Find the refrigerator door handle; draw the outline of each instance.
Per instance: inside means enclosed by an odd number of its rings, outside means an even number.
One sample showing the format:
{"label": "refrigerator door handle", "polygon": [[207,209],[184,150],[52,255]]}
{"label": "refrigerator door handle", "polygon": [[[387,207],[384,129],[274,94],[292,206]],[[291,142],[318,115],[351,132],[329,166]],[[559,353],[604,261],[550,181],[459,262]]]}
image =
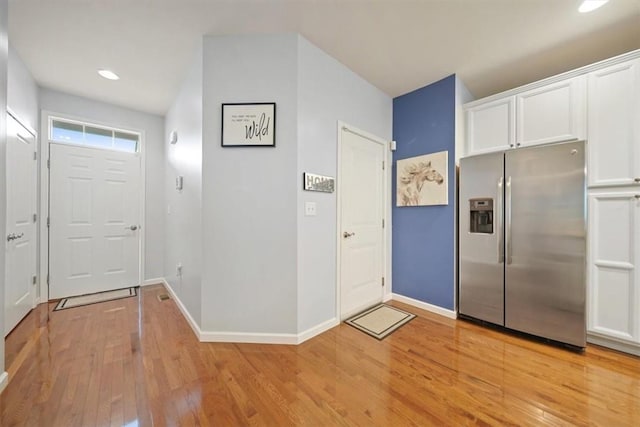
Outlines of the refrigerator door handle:
{"label": "refrigerator door handle", "polygon": [[498,241],[498,263],[504,263],[504,230],[503,207],[503,177],[500,178],[497,185],[497,206],[494,208],[497,213],[497,219]]}
{"label": "refrigerator door handle", "polygon": [[512,205],[511,189],[512,185],[511,180],[511,176],[508,176],[506,184],[505,208],[506,224],[506,264],[512,264]]}

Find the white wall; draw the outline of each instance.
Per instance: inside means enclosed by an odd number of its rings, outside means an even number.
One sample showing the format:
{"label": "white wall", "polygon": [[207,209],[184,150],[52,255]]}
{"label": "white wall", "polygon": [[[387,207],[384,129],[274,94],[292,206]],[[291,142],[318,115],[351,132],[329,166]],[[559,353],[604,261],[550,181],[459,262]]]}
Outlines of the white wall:
{"label": "white wall", "polygon": [[[178,144],[170,145],[167,137],[165,142],[166,174],[164,185],[166,196],[166,205],[163,211],[166,216],[165,223],[165,236],[166,242],[164,262],[165,278],[196,323],[201,327],[202,237],[202,121],[203,117],[202,106],[202,45],[200,44],[190,68],[178,94],[166,116],[165,123],[165,136],[175,129],[178,133]],[[176,176],[183,176],[183,191],[177,191],[175,187]],[[182,263],[182,276],[176,275],[176,265]]]}
{"label": "white wall", "polygon": [[7,105],[18,117],[22,123],[26,125],[35,131],[38,131],[38,116],[39,112],[38,103],[38,87],[30,72],[20,57],[10,44],[9,46],[8,80],[7,89]]}
{"label": "white wall", "polygon": [[130,129],[144,132],[144,145],[146,168],[145,233],[145,254],[144,252],[145,279],[159,278],[164,275],[163,261],[164,255],[164,215],[166,208],[164,201],[164,142],[166,138],[164,134],[164,121],[163,117],[140,112],[44,88],[40,90],[40,109],[49,111],[98,123]]}
{"label": "white wall", "polygon": [[[238,333],[297,333],[297,299],[297,191],[301,180],[297,172],[297,35],[255,35],[204,37],[204,82],[203,233],[202,327],[206,331],[226,331]],[[221,104],[226,102],[276,102],[276,147],[221,148]]]}
{"label": "white wall", "polygon": [[[6,169],[6,115],[7,93],[7,69],[8,53],[7,30],[7,0],[0,0],[0,164],[2,171],[0,174],[0,236],[6,236],[6,176],[4,172]],[[5,279],[5,262],[4,257],[0,257],[0,331],[4,331],[4,309],[5,299],[4,295]],[[0,392],[5,387],[7,378],[5,370],[5,346],[4,339],[0,339]]]}
{"label": "white wall", "polygon": [[[298,333],[337,316],[336,295],[336,194],[308,192],[302,190],[302,172],[308,172],[337,177],[337,120],[342,121],[386,140],[392,140],[392,99],[305,39],[299,36],[298,57],[298,172],[296,178],[298,232]],[[304,216],[304,204],[308,201],[317,202],[317,217]]]}

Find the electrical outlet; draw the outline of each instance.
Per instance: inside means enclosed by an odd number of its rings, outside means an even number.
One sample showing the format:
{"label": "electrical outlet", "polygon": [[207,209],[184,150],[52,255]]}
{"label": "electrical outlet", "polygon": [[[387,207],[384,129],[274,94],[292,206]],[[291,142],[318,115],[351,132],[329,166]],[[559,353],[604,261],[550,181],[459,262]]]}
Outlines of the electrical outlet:
{"label": "electrical outlet", "polygon": [[316,216],[317,212],[316,207],[316,203],[314,202],[306,202],[305,205],[305,216]]}

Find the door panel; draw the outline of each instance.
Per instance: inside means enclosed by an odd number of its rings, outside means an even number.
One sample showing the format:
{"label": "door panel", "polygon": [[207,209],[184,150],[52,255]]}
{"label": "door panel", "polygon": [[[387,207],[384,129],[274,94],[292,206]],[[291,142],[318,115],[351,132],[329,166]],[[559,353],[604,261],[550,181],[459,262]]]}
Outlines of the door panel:
{"label": "door panel", "polygon": [[34,283],[34,278],[36,274],[36,225],[34,215],[36,211],[37,183],[37,168],[34,154],[36,150],[35,137],[31,134],[16,120],[8,115],[7,144],[7,214],[6,265],[5,310],[5,335],[9,333],[17,324],[35,305],[36,287]]}
{"label": "door panel", "polygon": [[135,286],[139,283],[140,249],[139,225],[140,221],[140,157],[135,154],[56,144],[51,144],[50,195],[50,299]]}
{"label": "door panel", "polygon": [[585,88],[585,76],[580,76],[551,84],[516,95],[517,111],[517,127],[516,146],[522,146],[547,143],[559,141],[575,140],[584,138],[586,133]]}
{"label": "door panel", "polygon": [[[341,167],[339,181],[341,188],[341,216],[342,230],[340,230],[341,248],[340,284],[341,292],[341,315],[345,317],[359,310],[382,300],[383,289],[382,285],[384,244],[382,223],[384,208],[384,175],[382,167],[385,150],[384,144],[373,141],[345,130],[341,130]],[[344,233],[349,233],[348,237],[344,237]]]}
{"label": "door panel", "polygon": [[[503,153],[497,153],[460,159],[460,199],[459,230],[460,246],[459,250],[460,262],[459,313],[499,325],[504,325],[504,269],[503,264],[504,250],[501,241],[504,235],[502,215],[503,201],[503,169],[504,157]],[[472,233],[470,208],[471,200],[488,199],[493,200],[493,231],[489,233]]]}
{"label": "door panel", "polygon": [[637,277],[637,267],[639,255],[636,249],[638,236],[640,236],[638,226],[640,219],[639,209],[640,203],[636,192],[612,192],[589,195],[590,244],[589,261],[590,270],[589,285],[589,331],[607,336],[637,343],[640,342],[640,319],[637,307],[640,307],[640,295]]}
{"label": "door panel", "polygon": [[469,108],[466,112],[466,126],[467,154],[479,154],[493,151],[504,150],[515,145],[515,97],[508,97]]}
{"label": "door panel", "polygon": [[640,59],[596,70],[588,75],[589,151],[589,187],[631,185],[640,183],[640,154],[638,141],[640,137],[640,81]]}
{"label": "door panel", "polygon": [[510,328],[578,346],[585,347],[586,252],[585,197],[585,149],[583,141],[506,152],[505,158],[507,238],[506,245],[505,326]]}

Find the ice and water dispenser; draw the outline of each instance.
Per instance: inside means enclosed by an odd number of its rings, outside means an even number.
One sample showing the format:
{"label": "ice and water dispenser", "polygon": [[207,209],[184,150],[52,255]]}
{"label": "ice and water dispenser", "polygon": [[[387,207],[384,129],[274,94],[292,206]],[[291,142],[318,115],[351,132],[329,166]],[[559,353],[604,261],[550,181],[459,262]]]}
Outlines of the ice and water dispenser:
{"label": "ice and water dispenser", "polygon": [[470,233],[477,233],[492,234],[494,226],[494,202],[492,198],[469,199],[470,207]]}

